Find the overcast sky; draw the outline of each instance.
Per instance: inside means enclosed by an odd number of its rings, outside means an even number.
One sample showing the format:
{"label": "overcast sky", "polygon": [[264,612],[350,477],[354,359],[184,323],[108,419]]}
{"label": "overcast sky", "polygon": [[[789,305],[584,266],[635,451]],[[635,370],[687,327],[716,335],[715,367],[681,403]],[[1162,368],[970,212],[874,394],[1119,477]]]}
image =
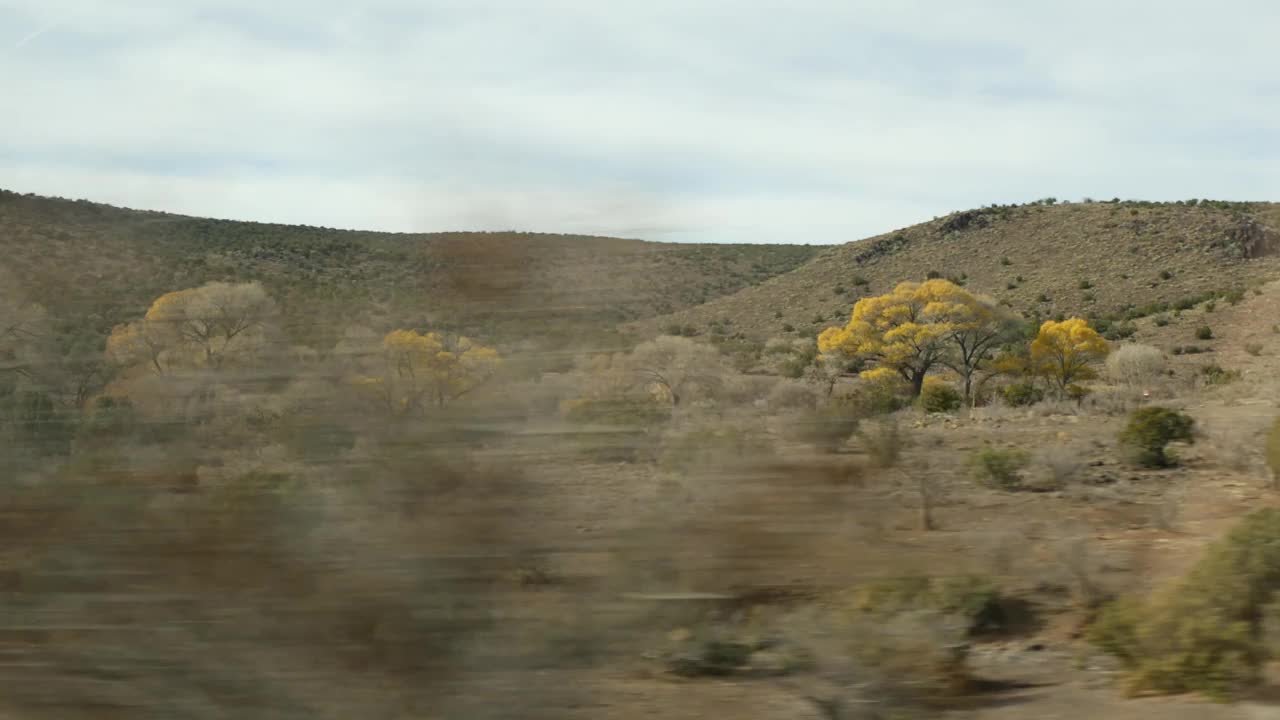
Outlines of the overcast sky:
{"label": "overcast sky", "polygon": [[344,0],[0,0],[0,188],[206,216],[395,231],[512,229],[603,234],[677,241],[833,243],[859,239],[967,207],[1040,198],[1280,199],[1280,4],[1273,1],[1032,1],[675,0]]}

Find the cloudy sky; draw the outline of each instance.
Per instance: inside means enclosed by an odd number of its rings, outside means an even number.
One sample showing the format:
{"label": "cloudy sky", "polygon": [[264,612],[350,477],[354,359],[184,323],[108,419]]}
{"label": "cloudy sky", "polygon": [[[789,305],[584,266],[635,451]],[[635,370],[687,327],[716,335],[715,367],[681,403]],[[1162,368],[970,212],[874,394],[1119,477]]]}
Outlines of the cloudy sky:
{"label": "cloudy sky", "polygon": [[510,229],[606,234],[674,241],[833,243],[855,240],[970,206],[1046,197],[1280,199],[1280,5],[1271,0],[1079,0],[1072,2],[909,0],[523,0],[0,0],[0,188],[216,217],[398,231]]}

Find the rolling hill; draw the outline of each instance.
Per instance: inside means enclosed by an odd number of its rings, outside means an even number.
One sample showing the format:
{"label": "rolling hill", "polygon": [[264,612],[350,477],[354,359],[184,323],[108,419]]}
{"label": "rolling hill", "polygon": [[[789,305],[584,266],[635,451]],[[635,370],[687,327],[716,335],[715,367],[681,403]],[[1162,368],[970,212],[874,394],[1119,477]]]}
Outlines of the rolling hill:
{"label": "rolling hill", "polygon": [[757,339],[780,336],[811,337],[824,327],[845,322],[859,297],[886,292],[898,282],[936,276],[952,278],[972,290],[994,296],[1028,317],[1090,316],[1113,336],[1125,336],[1133,319],[1195,305],[1213,296],[1238,292],[1277,276],[1280,266],[1280,204],[1203,201],[1176,203],[1114,201],[1059,204],[1046,202],[968,210],[875,237],[828,248],[795,270],[703,304],[630,326],[639,333],[678,332],[684,334],[723,333]]}
{"label": "rolling hill", "polygon": [[283,305],[295,341],[318,346],[331,343],[346,322],[368,322],[376,326],[432,325],[506,339],[590,334],[622,322],[677,311],[731,293],[797,267],[818,252],[816,247],[789,245],[690,245],[610,238],[509,232],[396,234],[208,219],[0,191],[0,264],[18,279],[27,300],[44,305],[63,325],[60,331],[104,337],[114,324],[138,318],[156,295],[214,280],[261,281]]}

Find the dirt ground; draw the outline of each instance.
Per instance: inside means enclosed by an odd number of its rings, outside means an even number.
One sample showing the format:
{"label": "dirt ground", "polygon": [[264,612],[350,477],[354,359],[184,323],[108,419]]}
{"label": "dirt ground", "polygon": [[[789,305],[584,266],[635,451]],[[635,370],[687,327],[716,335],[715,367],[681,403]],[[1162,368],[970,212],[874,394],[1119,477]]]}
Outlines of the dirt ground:
{"label": "dirt ground", "polygon": [[[1201,433],[1196,443],[1177,448],[1182,464],[1167,470],[1136,470],[1119,462],[1115,440],[1129,406],[1072,406],[1052,403],[1027,409],[980,409],[957,416],[904,415],[907,449],[896,467],[850,474],[844,481],[816,488],[803,479],[769,498],[761,522],[784,528],[801,513],[806,526],[786,558],[767,557],[740,571],[765,584],[823,589],[841,588],[884,575],[978,573],[995,579],[1036,607],[1037,621],[1014,636],[975,644],[970,658],[976,675],[997,687],[938,717],[996,720],[1020,718],[1179,718],[1250,720],[1280,717],[1280,684],[1262,688],[1255,697],[1229,706],[1186,697],[1131,699],[1116,689],[1116,670],[1078,639],[1081,619],[1064,595],[1079,573],[1116,592],[1141,592],[1185,573],[1204,547],[1250,509],[1280,504],[1261,458],[1261,437],[1277,413],[1277,386],[1270,383],[1280,339],[1269,326],[1280,307],[1280,284],[1271,284],[1236,306],[1190,311],[1175,324],[1161,328],[1145,320],[1135,340],[1169,348],[1209,315],[1218,337],[1212,361],[1243,372],[1241,380],[1221,387],[1201,388],[1191,379],[1208,355],[1174,357],[1175,378],[1150,401],[1179,406],[1195,418]],[[546,510],[546,519],[579,540],[554,555],[555,571],[571,577],[597,575],[608,561],[599,551],[648,522],[657,534],[676,532],[675,516],[707,519],[732,512],[717,494],[646,465],[584,462],[571,473],[551,461],[530,466],[532,474],[562,491]],[[791,719],[823,716],[804,696],[802,679],[677,680],[640,661],[635,668],[614,666],[579,673],[571,680],[589,700],[565,717],[600,718],[666,718],[739,717]],[[975,483],[964,460],[985,443],[1029,449],[1035,459],[1051,452],[1076,458],[1079,465],[1066,487],[1048,492],[1002,492]],[[699,561],[724,550],[698,546],[694,536],[682,533],[665,546],[678,585],[653,586],[653,573],[634,590],[732,592],[734,573],[699,572]],[[837,456],[815,459],[810,450],[783,444],[781,455],[798,463],[868,464],[855,441]],[[934,530],[921,530],[919,475],[935,479]]]}

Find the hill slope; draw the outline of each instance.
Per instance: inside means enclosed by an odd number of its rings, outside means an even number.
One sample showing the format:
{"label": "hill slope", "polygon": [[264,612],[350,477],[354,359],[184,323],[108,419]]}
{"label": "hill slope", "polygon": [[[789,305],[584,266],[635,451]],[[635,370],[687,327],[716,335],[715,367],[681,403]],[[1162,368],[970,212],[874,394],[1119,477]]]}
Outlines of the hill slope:
{"label": "hill slope", "polygon": [[798,266],[818,252],[816,247],[784,245],[689,245],[609,238],[519,233],[393,234],[205,219],[0,191],[0,263],[18,279],[28,300],[43,304],[70,329],[104,336],[114,324],[135,319],[158,294],[215,280],[261,280],[290,313],[291,330],[297,341],[324,345],[346,323],[372,311],[378,324],[432,324],[505,337],[588,332],[623,321],[676,311],[738,290]]}
{"label": "hill slope", "polygon": [[962,281],[971,290],[993,295],[1028,317],[1079,314],[1118,323],[1216,292],[1241,289],[1276,276],[1280,266],[1280,205],[1269,203],[1225,203],[1205,201],[1197,204],[1120,202],[992,207],[962,212],[869,239],[829,248],[794,271],[700,306],[631,326],[643,334],[678,325],[686,332],[728,328],[747,337],[812,336],[826,326],[844,322],[858,298],[887,291],[902,280],[921,280],[932,273]]}

